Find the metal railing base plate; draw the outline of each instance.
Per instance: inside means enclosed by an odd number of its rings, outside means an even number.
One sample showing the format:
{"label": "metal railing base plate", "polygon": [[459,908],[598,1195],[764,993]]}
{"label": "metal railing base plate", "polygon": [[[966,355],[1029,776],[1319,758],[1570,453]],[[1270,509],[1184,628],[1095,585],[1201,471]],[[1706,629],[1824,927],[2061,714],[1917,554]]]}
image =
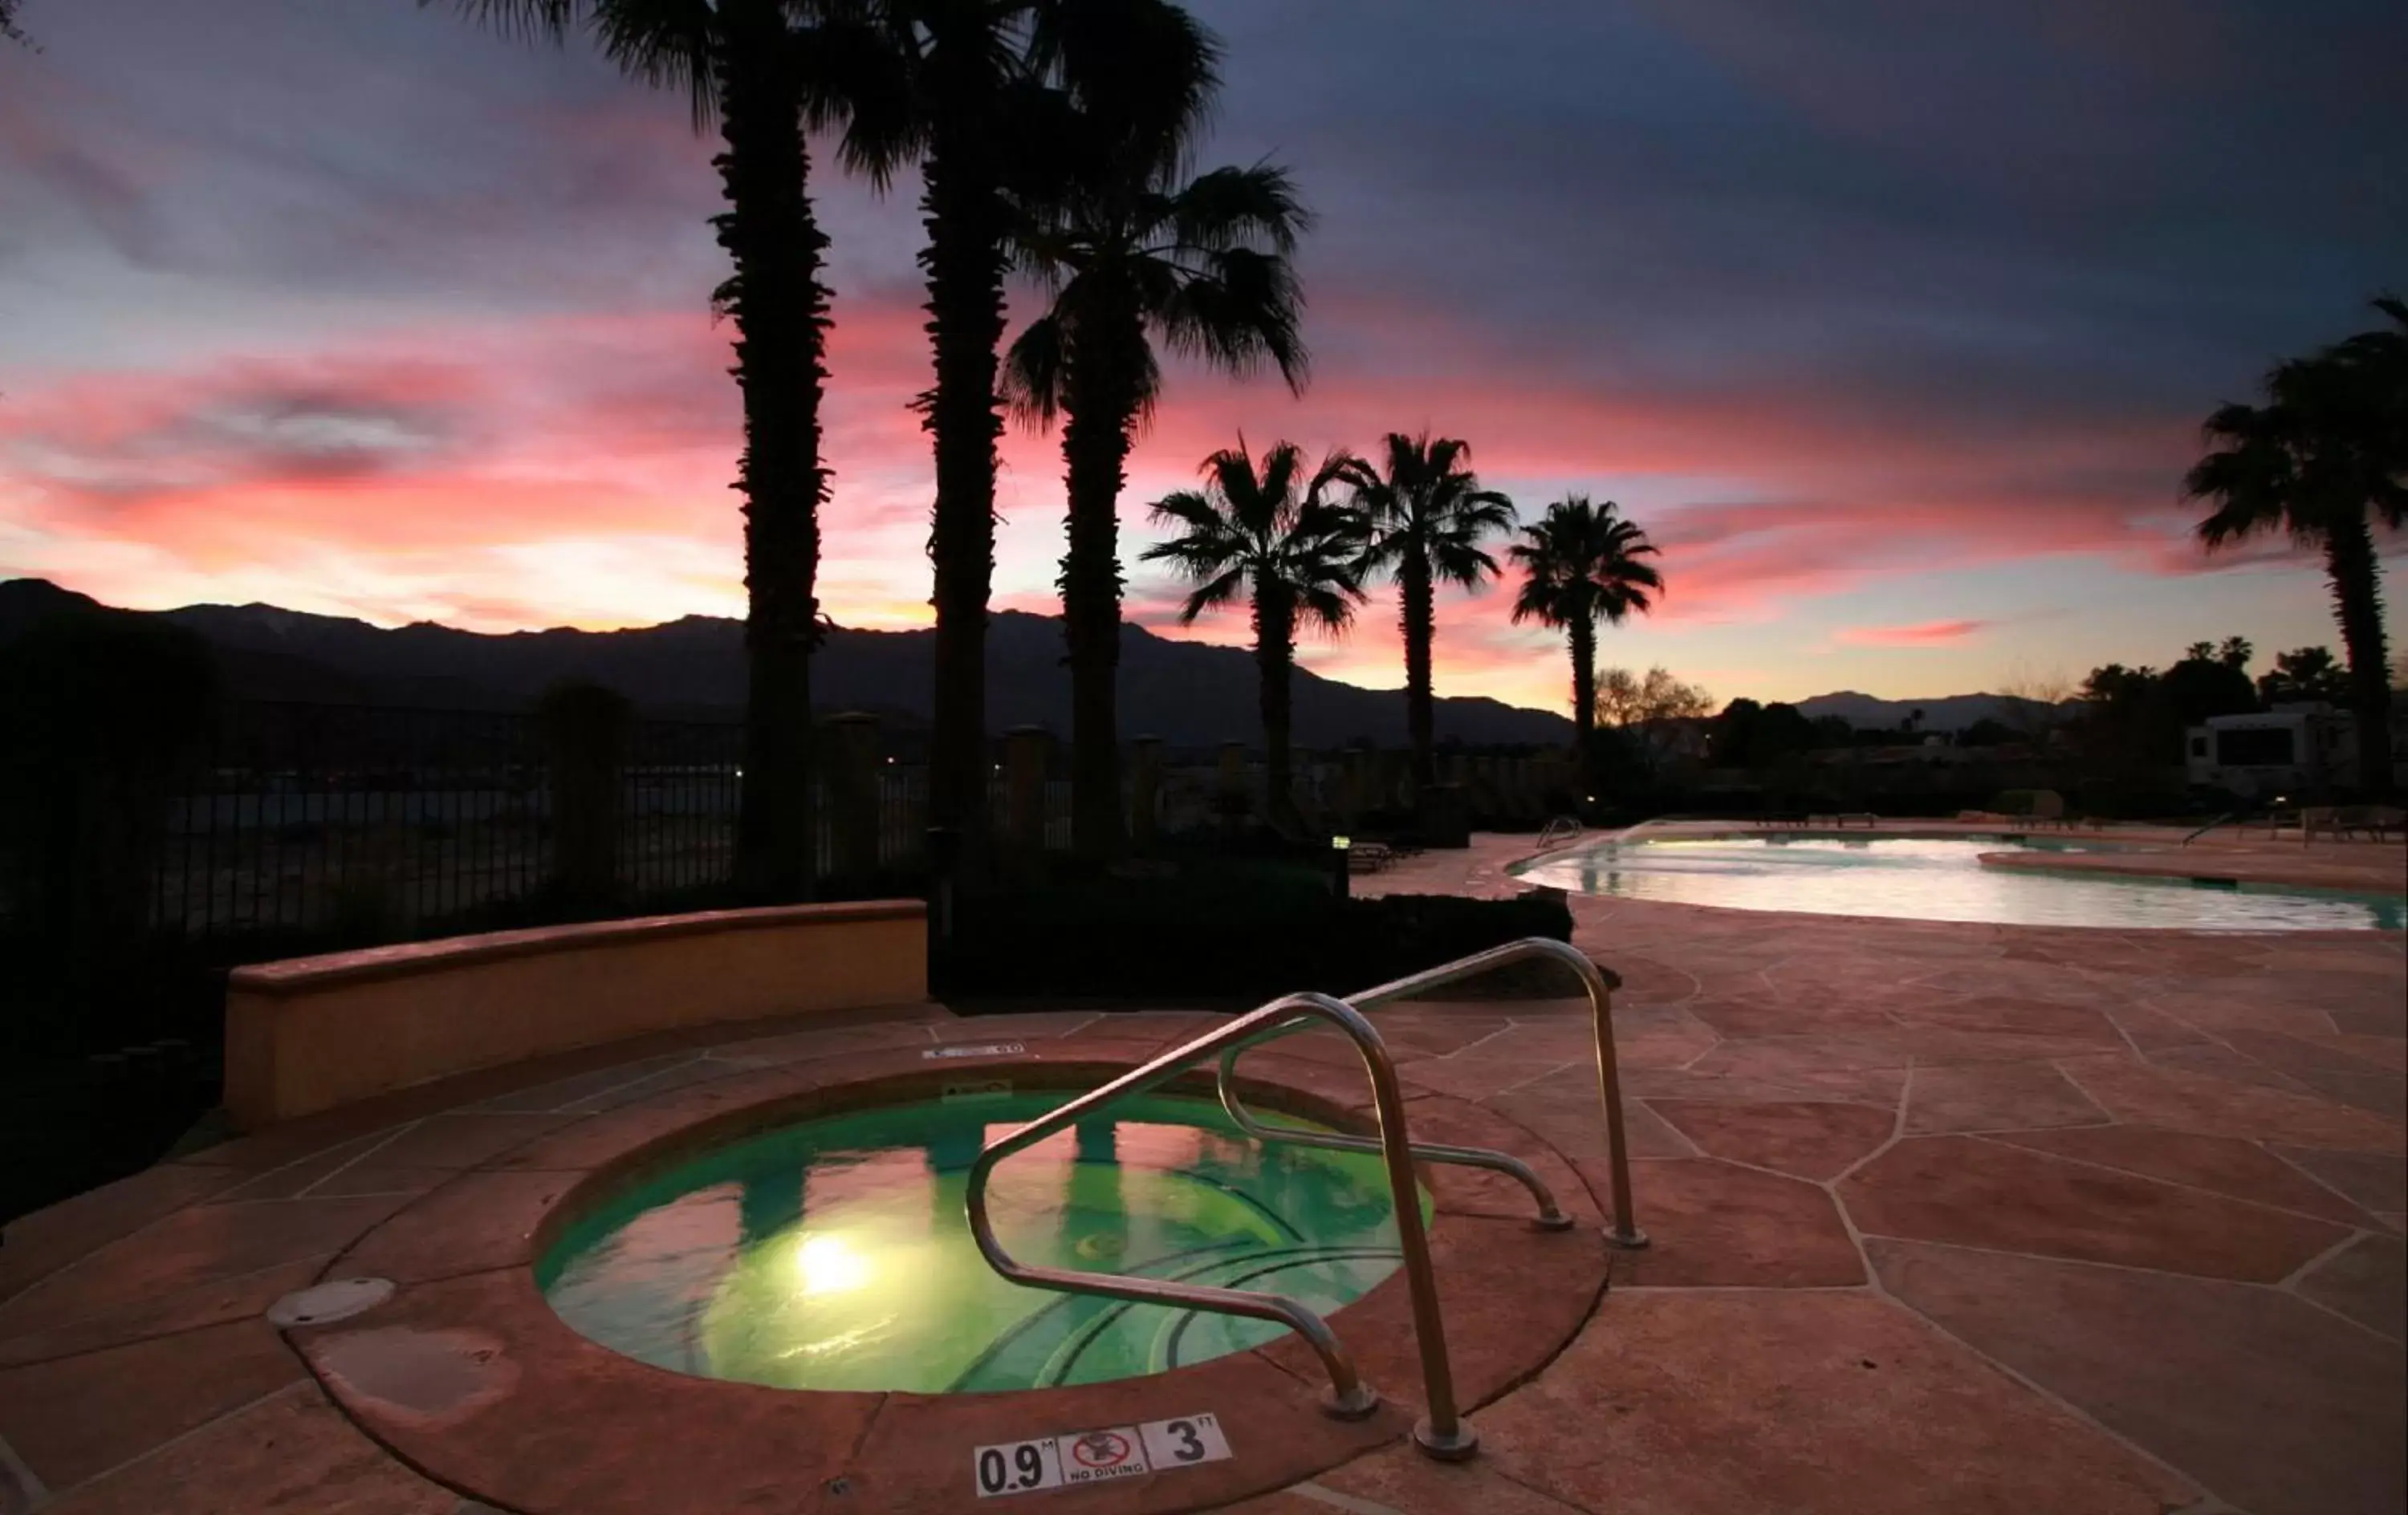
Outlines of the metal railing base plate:
{"label": "metal railing base plate", "polygon": [[1413,1442],[1424,1454],[1437,1461],[1447,1462],[1468,1461],[1476,1455],[1479,1446],[1479,1436],[1467,1422],[1458,1421],[1452,1434],[1440,1436],[1426,1417],[1416,1422],[1412,1434]]}

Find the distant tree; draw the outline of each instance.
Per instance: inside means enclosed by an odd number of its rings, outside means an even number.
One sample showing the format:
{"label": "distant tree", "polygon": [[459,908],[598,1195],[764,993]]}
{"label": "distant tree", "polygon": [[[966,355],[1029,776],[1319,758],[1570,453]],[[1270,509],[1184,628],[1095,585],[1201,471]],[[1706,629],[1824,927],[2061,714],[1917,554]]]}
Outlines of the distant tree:
{"label": "distant tree", "polygon": [[1713,730],[1710,742],[1708,762],[1715,767],[1739,767],[1747,765],[1751,758],[1755,728],[1764,709],[1759,702],[1748,697],[1735,697],[1713,719]]}
{"label": "distant tree", "polygon": [[2117,663],[2093,668],[2080,688],[2081,709],[2071,724],[2074,740],[2088,768],[2109,777],[2120,777],[2144,768],[2163,755],[2161,750],[2180,734],[2162,719],[2163,704],[2157,697],[2158,671],[2152,666],[2128,667]]}
{"label": "distant tree", "polygon": [[2216,716],[2247,712],[2259,708],[2257,693],[2244,673],[2225,659],[2214,645],[2201,643],[2187,649],[2186,657],[2164,670],[2111,664],[2093,670],[2082,689],[2082,709],[2074,723],[2079,745],[2090,766],[2107,776],[2131,775],[2180,762],[2184,731]]}
{"label": "distant tree", "polygon": [[1486,538],[1514,526],[1514,504],[1501,493],[1482,488],[1469,466],[1469,444],[1456,438],[1434,438],[1426,432],[1417,436],[1390,433],[1377,462],[1350,457],[1339,461],[1339,476],[1353,491],[1353,506],[1370,524],[1364,560],[1365,577],[1392,576],[1399,585],[1401,627],[1407,665],[1407,709],[1414,786],[1427,790],[1435,781],[1432,659],[1436,589],[1445,583],[1474,591],[1498,573],[1498,564],[1480,544]]}
{"label": "distant tree", "polygon": [[1745,697],[1733,699],[1714,720],[1708,762],[1717,767],[1763,768],[1817,746],[1821,734],[1816,725],[1794,706],[1778,701],[1765,706]]}
{"label": "distant tree", "polygon": [[0,0],[0,38],[31,48],[35,47],[30,39],[21,29],[17,21],[18,0]]}
{"label": "distant tree", "polygon": [[1843,717],[1835,714],[1816,718],[1812,722],[1816,746],[1827,748],[1845,748],[1855,745],[1856,732],[1852,724]]}
{"label": "distant tree", "polygon": [[1598,714],[1600,723],[1636,740],[1634,745],[1650,769],[1684,723],[1700,722],[1713,713],[1715,701],[1704,688],[1682,681],[1659,665],[1649,668],[1642,678],[1619,667],[1605,670],[1598,679]]}
{"label": "distant tree", "polygon": [[2264,405],[2228,404],[2208,418],[2202,435],[2212,449],[2185,477],[2186,495],[2214,505],[2197,531],[2211,551],[2275,531],[2322,553],[2350,673],[2362,787],[2380,793],[2390,787],[2389,687],[2375,526],[2408,525],[2408,303],[2386,297],[2373,303],[2389,323],[2275,368],[2266,380]]}
{"label": "distant tree", "polygon": [[2227,638],[2216,650],[2216,660],[2237,671],[2244,671],[2254,656],[2254,644],[2246,637],[2235,636]]}
{"label": "distant tree", "polygon": [[1598,678],[1598,716],[1599,722],[1619,728],[1644,727],[1673,721],[1701,718],[1713,712],[1713,699],[1702,687],[1684,683],[1659,665],[1649,668],[1643,677],[1619,667],[1606,669]]}
{"label": "distant tree", "polygon": [[1926,719],[1926,712],[1921,707],[1912,707],[1902,722],[1899,729],[1904,734],[1912,736],[1917,733]]}
{"label": "distant tree", "polygon": [[2034,747],[2045,747],[2066,721],[2077,689],[2063,673],[2018,669],[1999,686],[2003,703],[2000,717]]}
{"label": "distant tree", "polygon": [[1257,464],[1241,442],[1213,455],[1204,464],[1205,490],[1177,492],[1153,504],[1156,523],[1182,528],[1179,535],[1144,551],[1143,560],[1168,563],[1193,588],[1181,607],[1182,622],[1190,624],[1206,611],[1248,599],[1252,607],[1270,803],[1283,817],[1293,805],[1290,746],[1292,681],[1296,634],[1301,627],[1337,634],[1347,628],[1361,595],[1358,563],[1365,528],[1360,517],[1330,497],[1331,465],[1308,478],[1297,446],[1276,443]]}
{"label": "distant tree", "polygon": [[2273,668],[2257,681],[2258,696],[2267,704],[2320,702],[2345,706],[2350,694],[2350,679],[2328,647],[2311,645],[2276,655]]}
{"label": "distant tree", "polygon": [[2214,660],[2216,653],[2215,644],[2209,641],[2199,641],[2191,644],[2186,648],[2184,656],[2185,661],[2209,662]]}
{"label": "distant tree", "polygon": [[1567,631],[1572,665],[1572,697],[1579,751],[1588,752],[1595,721],[1597,622],[1619,626],[1633,610],[1644,614],[1652,607],[1648,592],[1663,590],[1659,570],[1642,560],[1658,552],[1640,527],[1620,516],[1614,501],[1595,507],[1585,494],[1572,494],[1549,506],[1540,523],[1523,527],[1523,540],[1511,548],[1510,556],[1526,574],[1511,616],[1515,623],[1530,620]]}
{"label": "distant tree", "polygon": [[2208,655],[2188,655],[2165,670],[2155,694],[2167,706],[2166,715],[2175,726],[2188,728],[2214,717],[2250,712],[2259,708],[2256,690],[2241,667],[2217,654],[2214,649],[2200,643]]}

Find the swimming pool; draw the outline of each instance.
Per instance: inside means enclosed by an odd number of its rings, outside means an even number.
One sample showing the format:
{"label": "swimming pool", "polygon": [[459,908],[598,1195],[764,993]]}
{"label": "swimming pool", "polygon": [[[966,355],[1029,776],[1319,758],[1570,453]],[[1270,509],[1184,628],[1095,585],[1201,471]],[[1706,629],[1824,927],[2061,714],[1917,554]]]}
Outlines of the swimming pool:
{"label": "swimming pool", "polygon": [[2320,929],[2401,929],[2408,908],[2400,896],[2287,887],[1983,866],[1980,854],[2015,851],[2071,852],[2109,850],[2094,844],[2011,836],[1801,836],[1614,840],[1543,858],[1515,871],[1526,882],[1593,894],[1765,911],[2055,926],[2242,932]]}
{"label": "swimming pool", "polygon": [[[1264,1344],[1285,1328],[1247,1318],[1022,1287],[1000,1279],[980,1256],[965,1223],[964,1180],[982,1144],[1074,1097],[1055,1092],[953,1096],[809,1121],[713,1150],[617,1193],[570,1223],[538,1264],[538,1282],[554,1311],[581,1334],[622,1353],[681,1373],[799,1389],[946,1393],[1091,1383],[1165,1370]],[[1003,1247],[1026,1264],[1283,1293],[1322,1314],[1357,1298],[1400,1265],[1392,1204],[1379,1157],[1254,1141],[1208,1101],[1140,1096],[1004,1162],[990,1181],[990,1209]]]}

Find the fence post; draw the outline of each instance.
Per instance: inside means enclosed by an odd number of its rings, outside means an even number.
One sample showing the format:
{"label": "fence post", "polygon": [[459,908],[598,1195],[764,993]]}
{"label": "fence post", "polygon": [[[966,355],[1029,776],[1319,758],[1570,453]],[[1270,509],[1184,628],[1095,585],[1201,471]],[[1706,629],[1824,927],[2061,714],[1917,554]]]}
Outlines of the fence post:
{"label": "fence post", "polygon": [[1053,737],[1045,728],[1034,724],[1012,728],[1006,736],[1007,811],[1010,847],[1032,860],[1041,854],[1045,846],[1046,788]]}
{"label": "fence post", "polygon": [[617,895],[624,775],[631,718],[630,703],[617,692],[594,683],[566,683],[547,693],[538,704],[551,780],[554,838],[554,881],[565,898],[577,906],[609,905]]}
{"label": "fence post", "polygon": [[1340,802],[1342,819],[1350,828],[1356,823],[1363,813],[1370,808],[1370,752],[1361,748],[1347,748],[1341,753],[1342,773]]}
{"label": "fence post", "polygon": [[881,800],[878,750],[879,718],[872,713],[846,712],[831,717],[833,763],[827,772],[836,871],[840,878],[860,879],[876,873],[879,865]]}
{"label": "fence post", "polygon": [[1475,817],[1486,821],[1492,827],[1506,815],[1498,772],[1499,760],[1493,755],[1482,755],[1471,759],[1471,775],[1468,789],[1471,809]]}
{"label": "fence post", "polygon": [[1141,850],[1149,847],[1157,839],[1162,770],[1163,738],[1151,735],[1135,737],[1130,797],[1130,834],[1134,847]]}
{"label": "fence post", "polygon": [[1233,832],[1238,829],[1247,809],[1245,778],[1245,743],[1238,740],[1228,740],[1221,744],[1218,761],[1218,800],[1225,832]]}
{"label": "fence post", "polygon": [[1373,760],[1376,778],[1376,808],[1386,810],[1412,808],[1415,802],[1410,770],[1411,755],[1407,751],[1378,751]]}

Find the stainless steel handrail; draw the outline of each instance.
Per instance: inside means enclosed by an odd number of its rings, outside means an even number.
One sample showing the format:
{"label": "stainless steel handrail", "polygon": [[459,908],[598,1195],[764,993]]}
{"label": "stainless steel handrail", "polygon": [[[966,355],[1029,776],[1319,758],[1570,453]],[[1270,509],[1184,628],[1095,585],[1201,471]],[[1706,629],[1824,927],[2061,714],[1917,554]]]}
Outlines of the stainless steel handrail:
{"label": "stainless steel handrail", "polygon": [[1362,1382],[1352,1356],[1319,1315],[1295,1300],[1268,1293],[1025,1265],[1010,1257],[996,1239],[987,1209],[986,1188],[998,1163],[1119,1099],[1157,1088],[1194,1064],[1275,1023],[1326,1022],[1354,1042],[1370,1080],[1423,1366],[1427,1413],[1413,1428],[1414,1440],[1430,1455],[1449,1460],[1467,1458],[1477,1450],[1477,1435],[1462,1421],[1457,1408],[1400,1089],[1394,1065],[1375,1027],[1354,1007],[1326,995],[1307,993],[1285,996],[1168,1051],[986,1145],[969,1170],[965,1205],[972,1236],[990,1267],[1010,1281],[1068,1293],[1081,1293],[1240,1315],[1285,1324],[1317,1353],[1332,1381],[1324,1408],[1339,1418],[1359,1419],[1376,1408],[1377,1395]]}
{"label": "stainless steel handrail", "polygon": [[1539,836],[1533,851],[1544,852],[1559,839],[1568,840],[1583,834],[1584,826],[1577,818],[1569,816],[1556,816],[1546,822]]}
{"label": "stainless steel handrail", "polygon": [[[1225,1111],[1242,1133],[1257,1140],[1319,1149],[1374,1154],[1384,1151],[1383,1139],[1262,1123],[1247,1108],[1235,1086],[1236,1063],[1245,1050],[1311,1027],[1311,1020],[1293,1020],[1275,1023],[1258,1035],[1223,1051],[1217,1074],[1217,1094]],[[1409,1149],[1414,1160],[1477,1167],[1506,1174],[1529,1190],[1540,1210],[1533,1223],[1541,1230],[1568,1230],[1576,1222],[1562,1210],[1551,1189],[1529,1165],[1509,1154],[1492,1150],[1440,1144],[1411,1143]]]}
{"label": "stainless steel handrail", "polygon": [[[1649,1244],[1633,1217],[1623,1105],[1611,1017],[1611,991],[1601,973],[1586,954],[1566,942],[1534,936],[1353,994],[1348,1003],[1357,1010],[1368,1010],[1520,961],[1553,958],[1576,973],[1590,1001],[1598,1073],[1609,1140],[1609,1159],[1614,1214],[1608,1238],[1614,1246],[1636,1251]],[[1377,1150],[1368,1141],[1263,1126],[1247,1116],[1231,1084],[1239,1057],[1247,1050],[1311,1027],[1312,1018],[1294,1017],[1237,1040],[1226,1050],[1219,1070],[1219,1092],[1224,1108],[1240,1125],[1257,1137],[1361,1151]],[[1541,1224],[1554,1225],[1555,1200],[1531,1170],[1504,1155],[1477,1149],[1413,1147],[1412,1155],[1429,1160],[1467,1164],[1512,1173],[1530,1187],[1541,1201]]]}

